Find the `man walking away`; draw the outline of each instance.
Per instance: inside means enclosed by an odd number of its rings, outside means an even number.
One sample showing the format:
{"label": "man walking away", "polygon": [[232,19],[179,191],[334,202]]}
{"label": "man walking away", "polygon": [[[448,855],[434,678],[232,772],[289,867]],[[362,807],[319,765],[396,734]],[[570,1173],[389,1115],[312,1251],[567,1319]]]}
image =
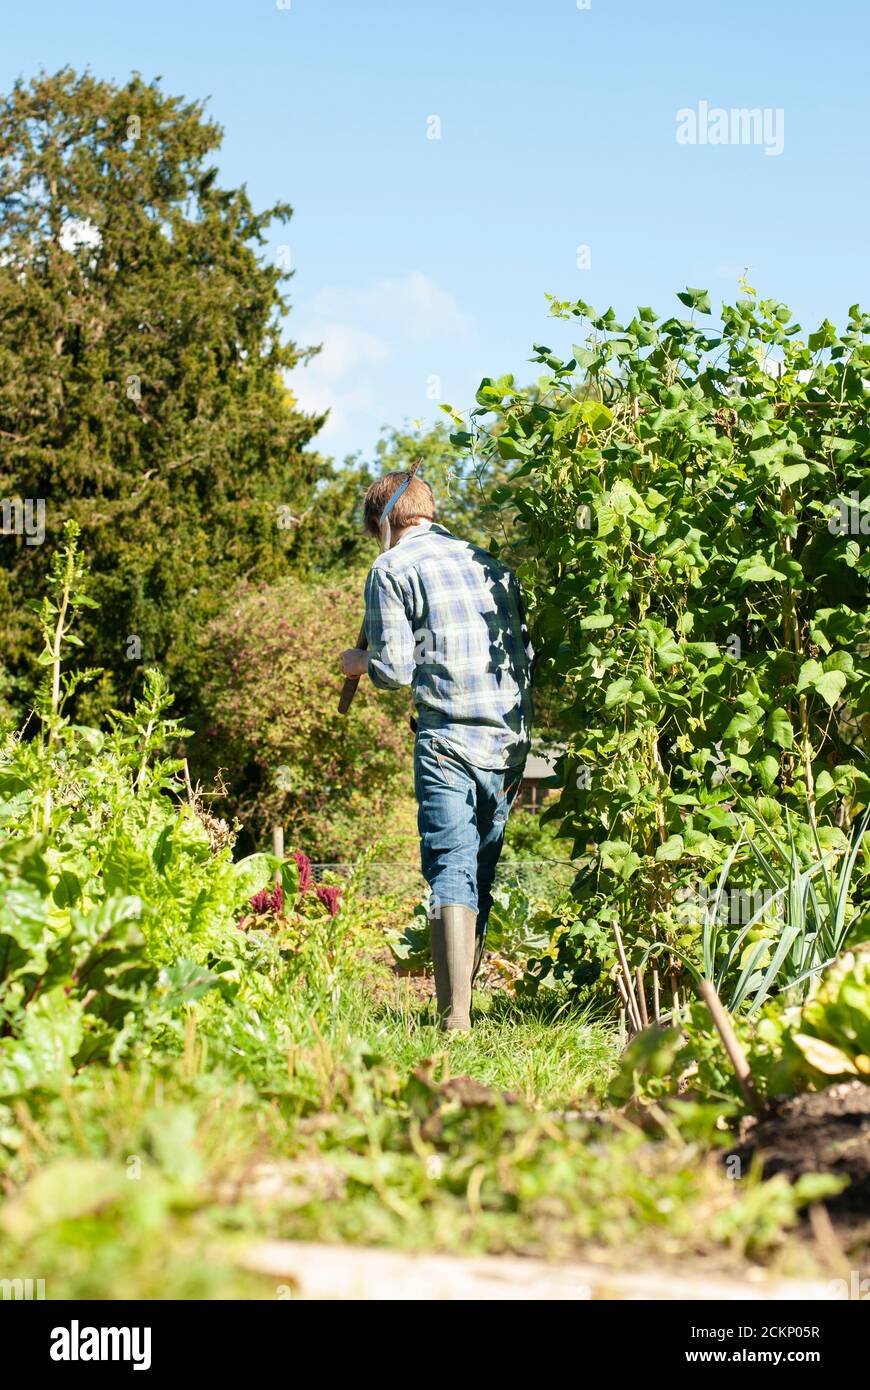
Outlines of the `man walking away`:
{"label": "man walking away", "polygon": [[471,987],[482,958],[493,883],[509,812],[519,787],[530,742],[532,714],[531,681],[532,655],[516,576],[479,546],[460,540],[436,522],[433,492],[421,478],[391,472],[367,489],[364,505],[366,527],[385,547],[371,569],[366,584],[366,630],[368,653],[356,647],[341,654],[345,676],[367,675],[380,690],[412,685],[416,717],[414,765],[422,871],[430,889],[431,939],[439,1019],[443,1029],[467,1031],[470,1026]]}

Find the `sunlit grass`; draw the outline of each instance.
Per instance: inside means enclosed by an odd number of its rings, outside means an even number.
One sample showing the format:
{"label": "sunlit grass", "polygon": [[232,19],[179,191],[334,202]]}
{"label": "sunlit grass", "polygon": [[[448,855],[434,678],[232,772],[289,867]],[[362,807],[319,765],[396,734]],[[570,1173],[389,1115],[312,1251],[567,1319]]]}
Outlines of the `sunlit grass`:
{"label": "sunlit grass", "polygon": [[378,1004],[360,995],[353,1023],[364,1029],[380,1055],[399,1069],[411,1070],[427,1058],[444,1055],[450,1075],[467,1075],[494,1089],[511,1092],[530,1107],[556,1109],[600,1094],[617,1059],[616,1030],[592,1016],[591,1009],[567,1009],[553,1018],[512,1001],[506,994],[475,993],[472,1031],[467,1034],[444,1034],[435,1026],[432,1005],[420,1003],[399,981],[392,1000]]}

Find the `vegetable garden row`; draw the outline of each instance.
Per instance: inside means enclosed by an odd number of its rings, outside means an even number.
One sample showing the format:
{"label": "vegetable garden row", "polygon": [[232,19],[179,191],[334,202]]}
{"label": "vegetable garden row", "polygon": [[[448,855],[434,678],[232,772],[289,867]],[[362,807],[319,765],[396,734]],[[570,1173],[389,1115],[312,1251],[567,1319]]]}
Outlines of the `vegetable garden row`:
{"label": "vegetable garden row", "polygon": [[[93,600],[76,525],[68,525],[40,612],[44,685],[25,728],[6,730],[0,763],[0,1228],[3,1267],[43,1270],[53,1297],[269,1295],[262,1278],[244,1271],[244,1251],[261,1235],[447,1250],[598,1255],[616,1261],[699,1259],[724,1270],[756,1261],[789,1273],[839,1276],[867,1253],[869,1192],[870,940],[867,740],[870,733],[868,319],[855,307],[843,332],[827,323],[804,339],[785,308],[748,288],[714,328],[706,294],[684,291],[685,316],[663,320],[644,308],[625,326],[581,303],[552,302],[553,319],[587,324],[569,358],[537,344],[540,381],[520,390],[510,378],[483,381],[471,415],[455,414],[453,442],[482,478],[507,470],[488,511],[527,594],[550,733],[561,745],[559,793],[542,813],[578,870],[569,891],[501,894],[473,1034],[446,1042],[435,1030],[426,984],[426,905],[360,893],[359,880],[313,883],[303,843],[284,860],[262,851],[239,856],[236,826],[216,813],[188,763],[165,677],[152,667],[136,705],[96,728],[76,722],[77,696],[95,673],[80,664],[76,624]],[[833,1244],[798,1215],[823,1203],[834,1222]]]}

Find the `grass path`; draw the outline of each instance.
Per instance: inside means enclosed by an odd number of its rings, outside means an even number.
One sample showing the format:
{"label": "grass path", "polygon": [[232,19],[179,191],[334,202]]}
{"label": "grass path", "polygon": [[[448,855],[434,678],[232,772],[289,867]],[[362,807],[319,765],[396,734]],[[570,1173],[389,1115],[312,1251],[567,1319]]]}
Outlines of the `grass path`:
{"label": "grass path", "polygon": [[378,1051],[397,1068],[408,1071],[434,1055],[446,1057],[450,1075],[467,1075],[495,1090],[511,1092],[531,1108],[558,1109],[582,1098],[601,1094],[618,1059],[615,1029],[593,1018],[590,1011],[567,1010],[553,1018],[516,1006],[505,993],[475,992],[473,1029],[466,1035],[445,1035],[431,1023],[431,1008],[422,1006],[413,993],[398,981],[392,1000],[359,999],[350,1023],[371,1038]]}

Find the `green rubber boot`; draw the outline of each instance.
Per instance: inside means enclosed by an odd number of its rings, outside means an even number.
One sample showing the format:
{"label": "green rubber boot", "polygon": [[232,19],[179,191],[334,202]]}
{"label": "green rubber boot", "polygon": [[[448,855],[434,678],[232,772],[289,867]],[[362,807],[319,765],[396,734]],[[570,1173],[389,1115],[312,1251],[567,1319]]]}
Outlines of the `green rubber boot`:
{"label": "green rubber boot", "polygon": [[475,953],[476,912],[465,904],[441,904],[438,916],[431,923],[431,939],[438,1013],[441,1029],[447,1031],[470,1031],[471,984]]}
{"label": "green rubber boot", "polygon": [[471,982],[473,987],[475,981],[482,963],[486,939],[486,930],[476,934],[474,956],[472,969]]}

